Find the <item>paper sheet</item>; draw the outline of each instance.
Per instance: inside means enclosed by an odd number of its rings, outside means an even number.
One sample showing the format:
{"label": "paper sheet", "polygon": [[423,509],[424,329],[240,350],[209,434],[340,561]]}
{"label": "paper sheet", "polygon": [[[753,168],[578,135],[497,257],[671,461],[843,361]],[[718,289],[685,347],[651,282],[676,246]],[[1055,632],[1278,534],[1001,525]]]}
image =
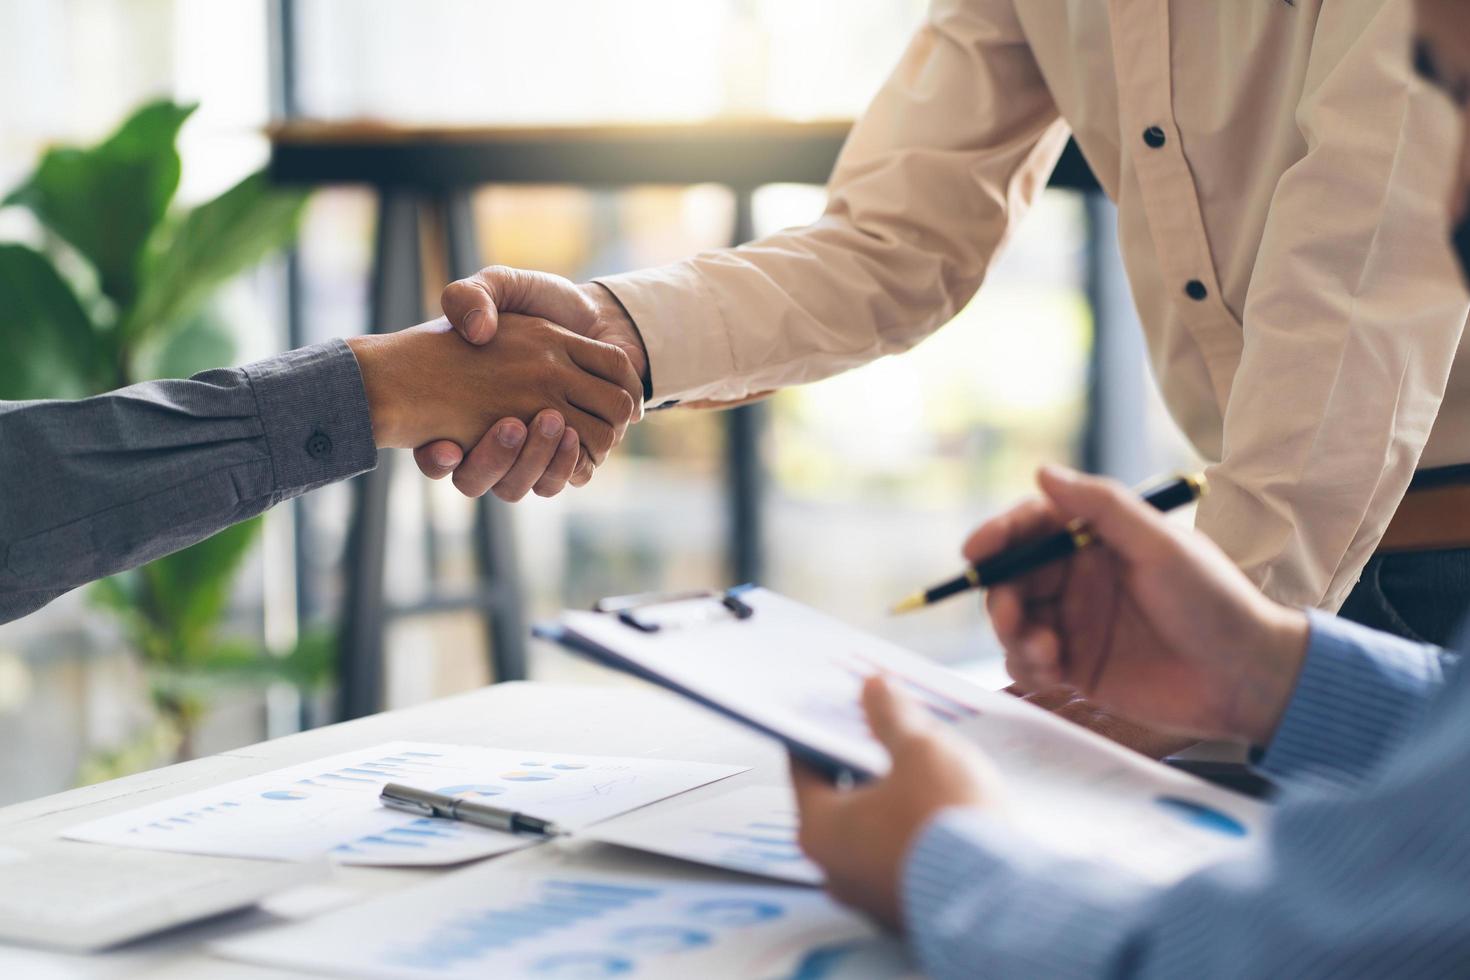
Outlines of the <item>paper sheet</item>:
{"label": "paper sheet", "polygon": [[586,756],[428,743],[395,742],[283,769],[113,815],[65,831],[70,839],[161,850],[293,861],[327,859],[349,864],[419,866],[460,863],[526,846],[536,840],[449,820],[420,817],[381,806],[378,797],[383,784],[395,782],[481,800],[549,819],[573,830],[742,771],[742,767],[645,759]]}
{"label": "paper sheet", "polygon": [[483,865],[449,875],[431,883],[303,923],[216,944],[213,953],[267,966],[387,980],[448,980],[491,977],[572,978],[813,977],[893,978],[912,975],[902,947],[814,889],[787,886],[690,884],[608,875],[522,875]]}
{"label": "paper sheet", "polygon": [[938,720],[978,744],[1003,773],[1002,789],[1015,826],[1041,845],[1064,854],[1106,861],[1153,881],[1166,882],[1253,848],[1269,811],[1264,805],[1151,761],[1019,699],[981,687],[931,661],[769,591],[755,588],[740,596],[756,613],[746,620],[707,615],[651,634],[630,629],[612,616],[570,611],[560,621],[577,635],[636,663],[639,667],[824,752],[877,773],[887,772],[888,756],[867,729],[858,696],[865,678],[881,672]]}
{"label": "paper sheet", "polygon": [[745,787],[693,804],[671,809],[653,808],[589,830],[586,835],[591,839],[690,861],[801,884],[818,885],[824,880],[820,869],[804,858],[796,842],[798,824],[794,796],[786,787]]}

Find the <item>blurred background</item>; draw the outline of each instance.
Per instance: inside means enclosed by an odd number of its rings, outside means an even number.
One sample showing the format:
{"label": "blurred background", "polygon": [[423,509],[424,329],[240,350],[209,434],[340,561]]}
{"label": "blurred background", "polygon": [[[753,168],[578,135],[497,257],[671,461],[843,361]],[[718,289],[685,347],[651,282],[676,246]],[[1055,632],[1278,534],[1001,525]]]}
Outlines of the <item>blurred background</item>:
{"label": "blurred background", "polygon": [[[1073,156],[1020,229],[973,303],[916,351],[775,398],[742,414],[671,411],[650,416],[586,490],[482,510],[398,459],[376,488],[334,486],[162,568],[76,592],[0,633],[0,804],[380,708],[401,706],[517,676],[616,685],[620,680],[521,637],[525,624],[610,593],[725,585],[752,578],[964,670],[997,677],[996,652],[975,602],[958,602],[902,621],[885,618],[885,606],[917,585],[953,572],[966,531],[1028,490],[1037,464],[1062,459],[1135,481],[1190,461],[1152,386],[1116,252],[1112,211]],[[737,182],[679,160],[680,146],[733,123],[770,141],[803,140],[803,159],[821,161],[882,81],[925,12],[922,0],[39,0],[2,0],[0,13],[0,194],[38,185],[42,155],[60,145],[97,146],[140,109],[165,149],[176,135],[182,171],[169,213],[144,243],[161,256],[184,251],[191,229],[225,227],[213,267],[173,263],[174,290],[191,298],[130,355],[123,376],[47,369],[34,330],[3,323],[15,397],[75,396],[130,380],[177,374],[433,315],[438,286],[469,259],[546,269],[578,279],[659,263],[816,218],[824,201],[819,181],[786,183],[774,154],[749,154]],[[80,295],[102,338],[126,310],[69,236],[21,195],[0,211],[0,241],[34,247]],[[689,173],[678,184],[600,151],[602,142],[652,134]],[[383,141],[429,153],[410,179],[381,167]],[[446,142],[470,143],[475,171],[433,169]],[[113,215],[80,215],[105,239],[120,227]]]}

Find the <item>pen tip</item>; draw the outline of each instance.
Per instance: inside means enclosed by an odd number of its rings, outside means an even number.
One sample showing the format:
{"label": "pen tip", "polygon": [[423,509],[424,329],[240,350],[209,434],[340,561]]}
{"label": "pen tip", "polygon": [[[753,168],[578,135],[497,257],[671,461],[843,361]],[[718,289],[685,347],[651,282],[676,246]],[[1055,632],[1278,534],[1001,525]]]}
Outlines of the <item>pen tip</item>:
{"label": "pen tip", "polygon": [[926,596],[922,593],[917,593],[906,598],[893,606],[890,611],[890,615],[901,615],[922,608],[926,605]]}

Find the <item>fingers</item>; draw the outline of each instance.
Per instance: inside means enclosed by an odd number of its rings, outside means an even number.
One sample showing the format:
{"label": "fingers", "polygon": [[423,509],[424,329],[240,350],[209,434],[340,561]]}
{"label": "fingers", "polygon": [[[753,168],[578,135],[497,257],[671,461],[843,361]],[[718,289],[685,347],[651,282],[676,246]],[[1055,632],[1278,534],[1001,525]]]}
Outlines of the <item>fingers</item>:
{"label": "fingers", "polygon": [[581,368],[617,385],[629,396],[632,403],[629,418],[635,421],[642,418],[642,405],[643,383],[626,352],[611,344],[578,338],[578,342],[569,344],[568,351],[574,363]]}
{"label": "fingers", "polygon": [[1155,557],[1173,541],[1172,532],[1165,518],[1131,491],[1114,481],[1084,475],[1063,467],[1047,466],[1040,471],[1038,481],[1043,491],[1064,516],[1085,521],[1104,539],[1111,550],[1130,562],[1143,562]]}
{"label": "fingers", "polygon": [[[623,388],[592,378],[583,378],[565,395],[569,404],[607,423],[611,428],[613,439],[612,446],[621,442],[637,408],[636,400]],[[583,436],[589,435],[572,422],[572,426]]]}
{"label": "fingers", "polygon": [[1028,618],[1022,590],[1012,587],[996,587],[987,596],[987,607],[993,629],[1006,652],[1006,670],[1022,691],[1029,692],[1051,688],[1063,683],[1060,640],[1055,631]]}
{"label": "fingers", "polygon": [[537,480],[532,489],[535,494],[542,497],[556,496],[565,488],[577,465],[580,452],[580,441],[575,431],[567,428],[562,435],[561,441],[552,460],[541,477]]}
{"label": "fingers", "polygon": [[875,675],[867,679],[862,690],[862,702],[869,726],[877,740],[892,753],[905,741],[932,730],[926,718],[912,700],[896,692],[882,676]]}
{"label": "fingers", "polygon": [[1053,508],[1045,500],[1033,499],[1024,502],[982,524],[972,533],[963,546],[964,558],[973,563],[991,556],[1018,542],[1030,540],[1057,529],[1061,525]]}
{"label": "fingers", "polygon": [[1055,631],[1044,627],[1036,627],[1025,631],[1013,645],[1007,647],[1006,665],[1007,671],[1017,685],[1030,692],[1055,690],[1065,683],[1061,658],[1061,643]]}
{"label": "fingers", "polygon": [[581,452],[579,442],[579,458],[570,480],[571,485],[579,488],[585,486],[592,478],[596,469],[596,464],[586,452]]}
{"label": "fingers", "polygon": [[441,440],[415,449],[414,458],[423,475],[433,480],[439,480],[453,472],[463,460],[463,452],[457,444],[446,440]]}
{"label": "fingers", "polygon": [[492,490],[499,499],[512,503],[523,499],[536,483],[542,479],[561,447],[567,428],[565,421],[557,411],[544,410],[533,419],[524,447],[508,472],[495,483]]}
{"label": "fingers", "polygon": [[477,498],[484,495],[509,471],[519,455],[527,435],[526,426],[518,418],[500,420],[484,435],[455,473],[453,482],[456,488],[467,497]]}
{"label": "fingers", "polygon": [[578,408],[574,407],[567,409],[565,423],[578,434],[584,451],[590,456],[593,462],[599,465],[605,461],[606,457],[618,440],[618,431],[600,417]]}
{"label": "fingers", "polygon": [[789,756],[789,766],[793,788],[799,809],[804,816],[809,812],[820,811],[838,797],[840,791],[827,780],[823,775],[794,756]]}
{"label": "fingers", "polygon": [[575,284],[560,276],[493,265],[468,278],[451,283],[441,294],[441,304],[445,314],[457,330],[471,343],[484,344],[494,337],[500,312],[522,313],[544,318],[576,332],[585,332],[596,320],[596,309]]}

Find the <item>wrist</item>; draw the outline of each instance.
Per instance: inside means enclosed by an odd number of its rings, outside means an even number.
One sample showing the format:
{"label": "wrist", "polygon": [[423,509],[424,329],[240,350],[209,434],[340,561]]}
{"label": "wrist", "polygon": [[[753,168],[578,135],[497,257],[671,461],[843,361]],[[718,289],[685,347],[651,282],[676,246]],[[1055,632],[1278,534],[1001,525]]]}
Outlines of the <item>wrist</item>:
{"label": "wrist", "polygon": [[349,338],[345,341],[357,361],[367,399],[374,441],[378,448],[409,448],[411,444],[405,432],[406,416],[400,394],[400,386],[393,378],[395,360],[391,355],[392,335],[365,335]]}
{"label": "wrist", "polygon": [[606,339],[623,348],[643,382],[645,398],[651,397],[651,375],[647,347],[635,322],[622,302],[608,287],[598,282],[588,282],[579,287],[596,310],[600,339]]}
{"label": "wrist", "polygon": [[1243,712],[1237,732],[1255,745],[1262,746],[1270,743],[1291,701],[1307,650],[1310,637],[1310,624],[1305,611],[1268,602],[1264,609],[1261,637],[1246,654],[1250,664],[1250,681],[1246,684],[1241,704]]}

